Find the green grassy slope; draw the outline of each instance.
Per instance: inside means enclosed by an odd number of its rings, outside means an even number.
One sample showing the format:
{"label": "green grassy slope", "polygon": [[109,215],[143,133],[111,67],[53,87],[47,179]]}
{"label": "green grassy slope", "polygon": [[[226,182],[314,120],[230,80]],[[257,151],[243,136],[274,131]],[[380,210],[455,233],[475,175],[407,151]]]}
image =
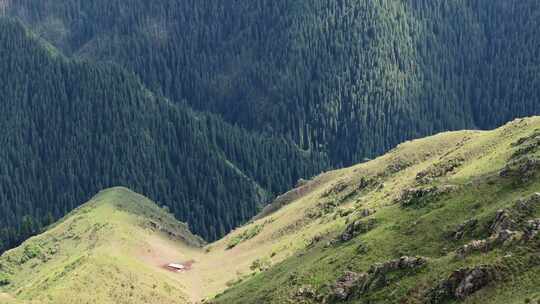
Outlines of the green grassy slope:
{"label": "green grassy slope", "polygon": [[[0,277],[4,277],[4,285],[0,298],[2,302],[19,300],[25,303],[179,303],[186,303],[189,299],[182,289],[157,262],[152,260],[151,250],[158,248],[151,246],[158,241],[169,246],[178,259],[168,262],[181,262],[182,253],[198,250],[204,242],[199,238],[191,234],[185,225],[176,221],[173,216],[165,212],[147,199],[124,188],[113,188],[99,193],[89,202],[71,213],[43,234],[30,239],[16,249],[6,252],[0,259]],[[169,254],[162,245],[156,255],[165,257]]]}
{"label": "green grassy slope", "polygon": [[[279,197],[257,217],[220,240],[201,248],[202,241],[162,210],[143,197],[123,188],[104,191],[43,234],[0,257],[0,300],[45,303],[185,303],[208,299],[212,303],[404,303],[534,303],[540,298],[540,241],[537,232],[540,215],[540,175],[540,116],[515,121],[497,130],[451,132],[405,143],[380,158],[349,168],[323,173]],[[161,268],[165,263],[193,261],[192,269],[184,273],[170,273]]]}
{"label": "green grassy slope", "polygon": [[[215,298],[211,303],[455,303],[537,303],[540,299],[540,238],[534,235],[534,221],[540,219],[540,199],[534,194],[540,190],[539,164],[540,154],[540,118],[536,117],[512,122],[497,130],[486,132],[469,131],[446,133],[428,138],[405,143],[378,159],[349,168],[324,174],[289,194],[290,202],[279,201],[281,209],[262,217],[243,229],[247,231],[272,219],[258,235],[239,244],[247,250],[256,243],[274,243],[274,249],[266,253],[266,262],[273,265],[266,270],[258,271]],[[418,264],[397,261],[404,257],[421,257]],[[245,234],[238,230],[226,239]],[[279,257],[284,250],[285,257]]]}

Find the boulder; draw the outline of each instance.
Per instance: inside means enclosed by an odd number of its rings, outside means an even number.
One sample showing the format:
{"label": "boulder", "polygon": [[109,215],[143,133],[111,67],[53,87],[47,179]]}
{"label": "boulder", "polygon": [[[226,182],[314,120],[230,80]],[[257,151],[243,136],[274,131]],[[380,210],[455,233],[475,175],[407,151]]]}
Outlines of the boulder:
{"label": "boulder", "polygon": [[456,227],[453,231],[450,232],[450,238],[454,240],[459,240],[463,238],[467,233],[469,233],[475,229],[478,223],[478,220],[474,219],[469,219]]}
{"label": "boulder", "polygon": [[403,269],[413,269],[422,266],[427,263],[427,259],[422,257],[412,257],[404,256],[398,259],[388,261],[383,263],[379,263],[372,265],[368,272],[369,274],[378,275],[384,275],[392,271]]}
{"label": "boulder", "polygon": [[456,255],[460,258],[464,258],[469,255],[475,252],[486,252],[490,250],[491,249],[490,244],[487,240],[475,240],[461,247],[456,250]]}
{"label": "boulder", "polygon": [[402,207],[407,207],[413,205],[422,199],[429,196],[437,191],[437,187],[423,187],[419,188],[414,188],[404,189],[401,194],[398,200]]}
{"label": "boulder", "polygon": [[539,219],[529,220],[526,225],[525,232],[525,239],[527,240],[531,240],[533,239],[539,234],[540,230],[540,217]]}
{"label": "boulder", "polygon": [[457,287],[454,292],[454,296],[458,299],[463,300],[475,292],[486,286],[491,280],[491,276],[489,268],[485,267],[478,267],[471,270],[464,272],[460,272],[458,276],[461,279]]}
{"label": "boulder", "polygon": [[433,304],[444,303],[449,299],[458,300],[462,300],[486,286],[495,279],[495,270],[490,266],[481,265],[473,268],[463,268],[455,271],[445,280],[440,283],[435,287],[428,291],[427,296],[426,294],[427,303]]}
{"label": "boulder", "polygon": [[376,220],[374,219],[370,219],[368,220],[359,220],[355,221],[348,225],[340,236],[339,238],[342,242],[346,242],[361,234],[368,232],[376,226]]}
{"label": "boulder", "polygon": [[451,185],[443,185],[441,186],[434,186],[426,187],[410,188],[403,190],[397,201],[403,207],[411,207],[419,204],[426,200],[431,198],[435,198],[441,195],[447,194],[457,190],[457,186]]}
{"label": "boulder", "polygon": [[298,302],[300,302],[304,300],[313,300],[318,298],[318,296],[316,290],[310,285],[304,285],[293,292],[292,297],[294,299]]}
{"label": "boulder", "polygon": [[457,257],[464,258],[469,255],[475,252],[487,252],[491,250],[497,246],[506,245],[513,243],[522,239],[524,233],[520,232],[511,230],[502,230],[492,235],[488,239],[480,240],[475,240],[457,249],[456,252]]}
{"label": "boulder", "polygon": [[358,212],[361,218],[362,217],[368,217],[375,213],[377,211],[370,209],[362,209]]}
{"label": "boulder", "polygon": [[495,234],[503,230],[515,229],[517,225],[516,221],[513,219],[509,211],[507,210],[501,209],[496,212],[495,216],[491,225],[490,226],[490,230],[492,234]]}
{"label": "boulder", "polygon": [[367,278],[367,274],[363,273],[358,273],[350,271],[346,271],[336,282],[332,291],[331,297],[336,300],[341,301],[345,301],[350,298],[353,293],[354,293],[356,288],[360,287],[364,283]]}

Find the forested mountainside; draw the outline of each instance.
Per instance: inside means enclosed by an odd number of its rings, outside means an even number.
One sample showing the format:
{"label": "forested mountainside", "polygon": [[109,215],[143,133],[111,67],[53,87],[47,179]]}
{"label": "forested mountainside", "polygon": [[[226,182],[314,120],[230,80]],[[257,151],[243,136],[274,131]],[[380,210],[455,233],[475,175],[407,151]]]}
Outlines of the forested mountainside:
{"label": "forested mountainside", "polygon": [[327,162],[318,154],[301,151],[292,142],[276,137],[264,137],[225,123],[218,117],[195,112],[186,107],[156,96],[144,87],[136,76],[113,64],[103,64],[67,59],[53,47],[38,39],[17,21],[0,18],[0,196],[0,252],[15,245],[73,209],[99,190],[113,186],[126,186],[155,199],[161,206],[165,205],[181,220],[188,222],[192,231],[210,240],[219,237],[254,215],[271,196],[284,191],[300,178],[320,172]]}
{"label": "forested mountainside", "polygon": [[176,101],[185,100],[196,109],[215,112],[228,121],[245,127],[288,137],[305,148],[315,148],[329,153],[333,165],[348,164],[380,154],[401,141],[443,130],[467,128],[493,128],[515,117],[538,113],[540,109],[538,98],[540,87],[540,39],[540,3],[535,0],[512,1],[506,0],[403,0],[339,0],[290,1],[284,0],[234,1],[166,0],[145,1],[99,0],[93,1],[77,0],[5,0],[7,13],[24,21],[38,34],[70,56],[116,62],[137,74],[152,91]]}

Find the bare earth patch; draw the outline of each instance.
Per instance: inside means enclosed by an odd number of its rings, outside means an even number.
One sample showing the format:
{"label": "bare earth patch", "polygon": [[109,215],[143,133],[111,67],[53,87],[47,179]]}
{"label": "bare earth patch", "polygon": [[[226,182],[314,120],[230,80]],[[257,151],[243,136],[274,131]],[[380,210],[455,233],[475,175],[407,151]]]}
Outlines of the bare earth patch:
{"label": "bare earth patch", "polygon": [[[205,291],[203,281],[198,273],[193,271],[199,261],[202,254],[202,249],[182,245],[177,242],[168,239],[164,236],[156,235],[151,235],[146,240],[146,245],[137,252],[137,257],[145,263],[153,268],[166,273],[174,280],[180,283],[185,289],[186,293],[191,297],[191,301],[195,303],[205,296]],[[185,268],[181,271],[173,270],[167,266],[172,263],[183,265]]]}

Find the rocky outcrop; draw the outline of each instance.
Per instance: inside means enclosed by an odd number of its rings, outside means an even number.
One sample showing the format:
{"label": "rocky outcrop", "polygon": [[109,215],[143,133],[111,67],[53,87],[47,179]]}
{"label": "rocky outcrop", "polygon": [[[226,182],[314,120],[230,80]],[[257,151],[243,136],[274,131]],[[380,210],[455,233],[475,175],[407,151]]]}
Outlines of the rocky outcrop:
{"label": "rocky outcrop", "polygon": [[372,215],[376,212],[376,210],[370,209],[360,209],[362,210],[358,210],[358,212],[359,216],[364,218],[367,217],[371,216]]}
{"label": "rocky outcrop", "polygon": [[532,177],[534,177],[540,168],[540,160],[536,158],[526,155],[516,159],[511,159],[506,165],[500,172],[499,175],[504,178],[513,178],[522,183],[528,182]]}
{"label": "rocky outcrop", "polygon": [[441,195],[447,194],[455,191],[458,187],[451,185],[445,185],[441,186],[422,187],[414,188],[410,188],[404,189],[398,198],[396,202],[400,204],[403,207],[408,207],[421,206],[431,199],[434,199]]}
{"label": "rocky outcrop", "polygon": [[445,280],[432,289],[428,291],[426,298],[427,299],[426,303],[433,304],[444,303],[447,299],[463,300],[472,294],[485,287],[496,278],[496,273],[493,267],[484,265],[471,268],[463,268],[455,271]]}
{"label": "rocky outcrop", "polygon": [[391,162],[386,168],[384,172],[386,174],[384,175],[389,175],[397,173],[408,168],[414,164],[410,161],[405,159],[399,158],[397,158]]}
{"label": "rocky outcrop", "polygon": [[540,150],[540,130],[536,130],[530,135],[519,139],[519,140],[512,144],[512,146],[517,148],[513,154],[511,158],[517,158],[524,155]]}
{"label": "rocky outcrop", "polygon": [[310,303],[314,301],[319,303],[322,299],[314,288],[310,285],[304,285],[295,290],[292,294],[290,298],[295,302],[293,303]]}
{"label": "rocky outcrop", "polygon": [[472,232],[476,227],[478,223],[478,220],[474,219],[469,219],[456,227],[456,228],[449,233],[449,238],[454,240],[458,240],[462,239],[465,235]]}
{"label": "rocky outcrop", "polygon": [[529,220],[526,225],[525,232],[525,238],[526,240],[530,240],[534,239],[538,234],[539,236],[540,228],[540,217],[539,219]]}
{"label": "rocky outcrop", "polygon": [[515,220],[508,210],[501,209],[496,212],[494,219],[490,227],[489,228],[493,235],[503,230],[515,229],[517,226],[517,224]]}
{"label": "rocky outcrop", "polygon": [[427,259],[423,257],[411,257],[405,256],[398,259],[388,261],[383,263],[379,263],[372,265],[368,272],[371,275],[384,275],[389,272],[402,269],[412,269],[417,268],[427,263]]}
{"label": "rocky outcrop", "polygon": [[481,252],[485,253],[493,249],[498,246],[502,246],[514,243],[514,242],[519,241],[523,238],[523,234],[524,233],[510,230],[503,230],[486,239],[482,240],[475,240],[461,247],[456,250],[456,256],[460,258],[464,258],[475,252]]}
{"label": "rocky outcrop", "polygon": [[411,269],[419,268],[427,263],[427,259],[422,257],[409,257],[405,256],[398,259],[388,261],[372,265],[367,273],[359,273],[348,271],[343,274],[335,283],[329,296],[326,302],[347,301],[353,298],[361,295],[367,292],[377,290],[388,285],[387,275],[398,270]]}
{"label": "rocky outcrop", "polygon": [[339,237],[339,241],[345,242],[349,241],[355,237],[359,235],[367,232],[375,228],[376,224],[377,223],[375,219],[371,219],[367,220],[358,220],[348,225]]}
{"label": "rocky outcrop", "polygon": [[361,273],[361,274],[350,271],[346,271],[336,282],[333,288],[332,293],[332,298],[339,301],[344,301],[348,299],[351,295],[355,293],[358,288],[366,281],[367,277],[367,273]]}
{"label": "rocky outcrop", "polygon": [[[498,246],[502,246],[515,243],[523,240],[527,241],[535,237],[539,230],[540,220],[531,220],[527,221],[526,218],[532,214],[540,202],[540,194],[536,193],[528,197],[519,200],[510,208],[498,210],[495,214],[489,228],[491,234],[489,238],[481,240],[475,240],[457,249],[456,252],[457,257],[462,258],[476,252],[487,252]],[[467,225],[467,221],[459,227]]]}
{"label": "rocky outcrop", "polygon": [[321,198],[325,198],[333,195],[337,195],[347,189],[348,185],[344,182],[340,181],[322,194],[321,197]]}
{"label": "rocky outcrop", "polygon": [[491,224],[489,228],[492,234],[496,234],[502,231],[507,230],[519,230],[523,228],[526,221],[526,218],[532,215],[538,206],[540,206],[540,193],[536,193],[528,197],[518,200],[511,208],[503,209],[497,211]]}
{"label": "rocky outcrop", "polygon": [[469,255],[475,252],[488,252],[492,247],[488,240],[474,240],[469,243],[457,249],[456,252],[457,257],[462,258],[464,258]]}
{"label": "rocky outcrop", "polygon": [[321,202],[317,203],[314,207],[307,210],[306,211],[305,216],[309,219],[316,219],[320,218],[325,215],[330,214],[334,212],[338,209],[339,203],[335,200],[331,200],[329,201]]}
{"label": "rocky outcrop", "polygon": [[416,175],[416,179],[418,183],[425,184],[430,183],[432,179],[445,176],[454,171],[455,169],[460,167],[463,163],[464,159],[460,157],[456,158],[448,159],[440,161],[425,169],[421,171]]}

